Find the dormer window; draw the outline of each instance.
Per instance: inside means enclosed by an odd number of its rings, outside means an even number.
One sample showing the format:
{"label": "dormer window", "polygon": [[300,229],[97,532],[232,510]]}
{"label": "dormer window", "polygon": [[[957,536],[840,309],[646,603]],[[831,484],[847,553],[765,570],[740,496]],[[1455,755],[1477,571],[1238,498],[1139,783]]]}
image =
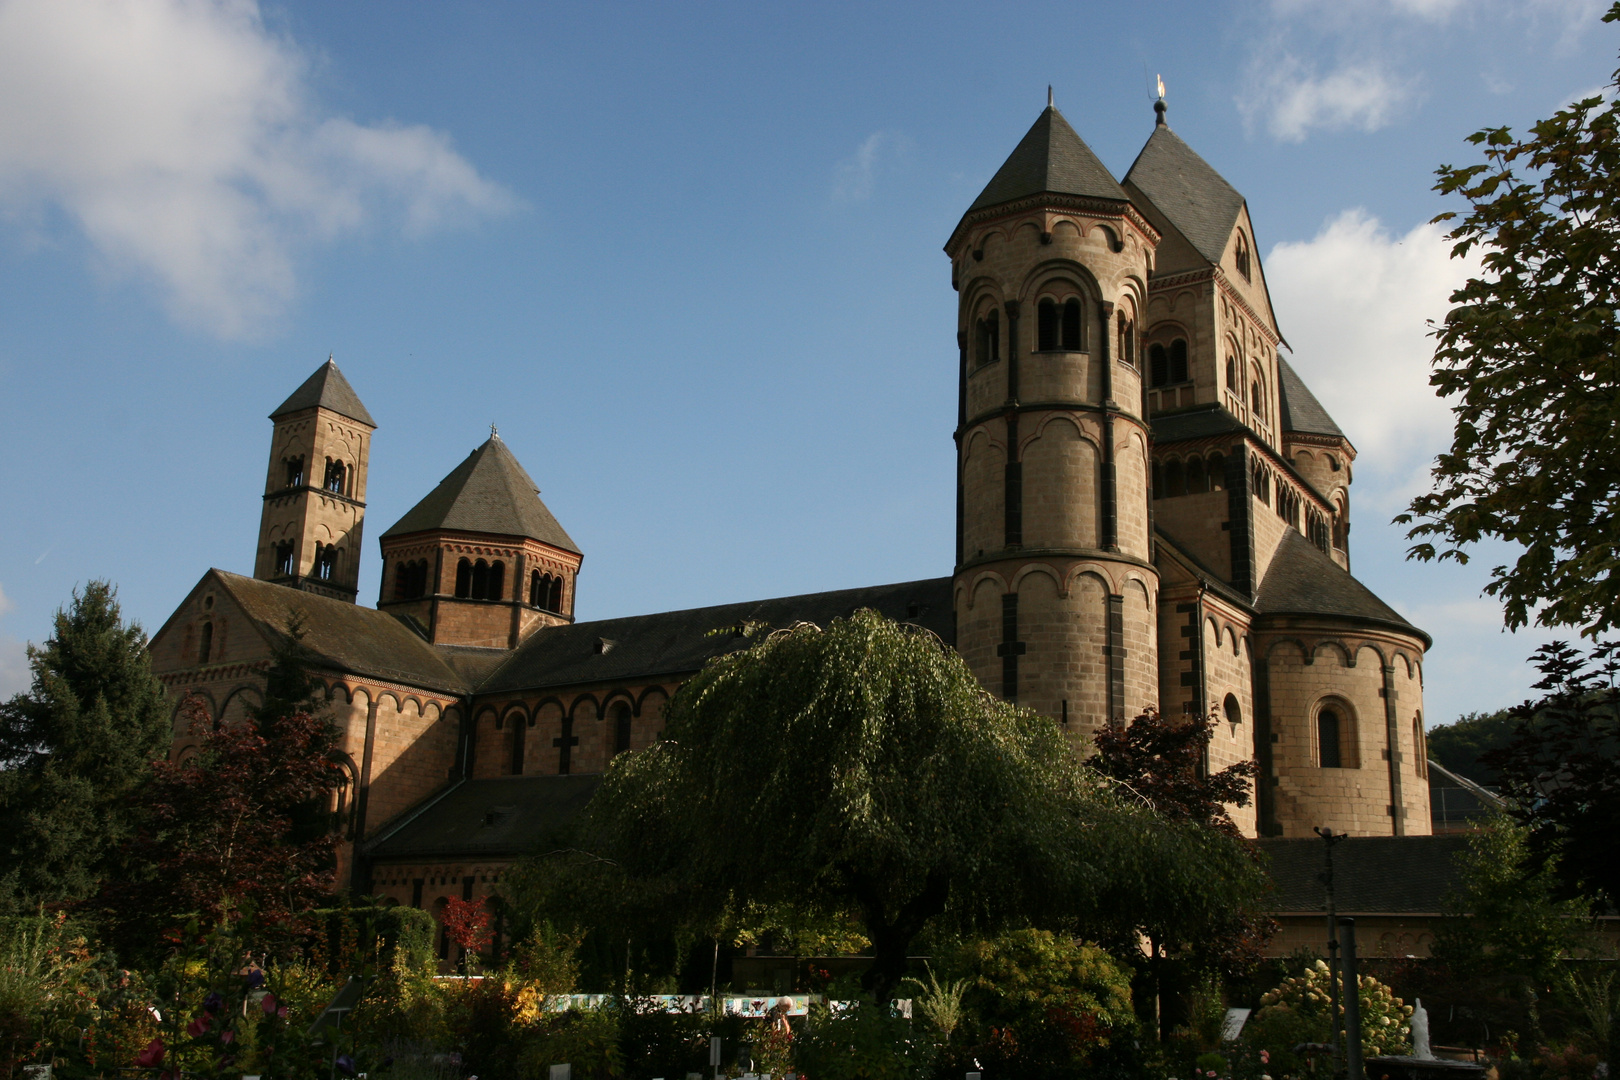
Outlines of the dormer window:
{"label": "dormer window", "polygon": [[326,491],[341,494],[345,491],[346,468],[342,462],[327,459],[326,464],[325,477],[323,486]]}
{"label": "dormer window", "polygon": [[1236,240],[1234,254],[1234,259],[1237,270],[1246,281],[1251,281],[1251,258],[1248,242],[1243,232],[1239,230],[1236,235]]}

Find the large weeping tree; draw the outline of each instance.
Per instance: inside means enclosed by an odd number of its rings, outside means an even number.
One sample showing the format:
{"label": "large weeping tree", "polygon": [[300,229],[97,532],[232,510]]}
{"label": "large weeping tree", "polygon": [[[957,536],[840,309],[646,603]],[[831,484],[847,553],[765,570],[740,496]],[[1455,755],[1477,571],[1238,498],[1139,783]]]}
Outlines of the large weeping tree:
{"label": "large weeping tree", "polygon": [[[1451,401],[1455,422],[1452,446],[1435,462],[1432,491],[1416,498],[1397,522],[1411,524],[1412,558],[1467,560],[1469,548],[1486,539],[1506,540],[1521,550],[1515,562],[1494,567],[1485,592],[1503,601],[1506,625],[1573,625],[1594,636],[1615,628],[1620,612],[1620,440],[1614,435],[1620,416],[1620,99],[1593,96],[1563,108],[1519,138],[1506,128],[1482,129],[1468,139],[1483,150],[1483,162],[1439,169],[1438,191],[1467,200],[1466,212],[1441,214],[1436,220],[1451,222],[1454,256],[1477,256],[1482,268],[1452,295],[1449,316],[1438,329],[1432,384]],[[1620,2],[1603,19],[1620,22]]]}
{"label": "large weeping tree", "polygon": [[616,759],[589,810],[581,841],[630,880],[682,898],[693,920],[722,918],[725,907],[746,904],[850,912],[863,928],[874,958],[864,983],[880,1000],[891,994],[907,970],[908,948],[932,919],[967,929],[1035,922],[1093,934],[1115,934],[1135,924],[1137,912],[1179,903],[1187,921],[1223,918],[1223,908],[1253,900],[1258,873],[1233,840],[1206,829],[1172,823],[1114,797],[1105,779],[1082,767],[1054,721],[998,701],[985,691],[957,655],[932,634],[861,610],[824,628],[806,624],[769,634],[749,648],[714,661],[683,686],[670,705],[664,740],[650,749]]}

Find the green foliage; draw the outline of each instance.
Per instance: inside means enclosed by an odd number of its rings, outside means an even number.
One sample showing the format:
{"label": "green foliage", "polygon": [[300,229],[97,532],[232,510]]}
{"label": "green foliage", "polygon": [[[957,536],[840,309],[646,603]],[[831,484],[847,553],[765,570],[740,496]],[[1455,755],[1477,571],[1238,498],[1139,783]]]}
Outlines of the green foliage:
{"label": "green foliage", "polygon": [[1050,1009],[1059,1008],[1074,1015],[1089,1014],[1101,1025],[1097,1040],[1104,1045],[1113,1033],[1132,1033],[1136,1025],[1132,1005],[1129,973],[1099,947],[1044,930],[1024,929],[964,945],[953,959],[953,966],[966,970],[972,979],[973,1001],[979,1014],[991,1022],[1013,1022],[1031,1017],[1043,1020]]}
{"label": "green foliage", "polygon": [[928,982],[909,977],[906,982],[915,986],[914,1011],[922,1016],[938,1031],[943,1042],[948,1043],[965,1016],[964,999],[970,979],[962,978],[941,984],[930,965],[926,970]]}
{"label": "green foliage", "polygon": [[1461,978],[1504,977],[1538,985],[1549,985],[1558,979],[1559,960],[1582,950],[1589,927],[1590,908],[1585,901],[1558,899],[1559,884],[1555,864],[1535,868],[1530,859],[1528,830],[1505,815],[1497,815],[1471,836],[1466,850],[1458,859],[1459,888],[1446,900],[1447,916],[1437,927],[1432,953]]}
{"label": "green foliage", "polygon": [[865,981],[875,1000],[887,1000],[906,972],[907,947],[931,921],[989,929],[1038,917],[1130,936],[1141,913],[1196,936],[1259,893],[1260,876],[1235,843],[1199,826],[1174,824],[1117,798],[1097,774],[1080,766],[1054,722],[989,696],[958,656],[932,635],[862,610],[823,629],[807,624],[770,634],[745,650],[717,659],[680,689],[669,708],[664,742],[615,760],[589,809],[573,866],[595,865],[600,895],[640,907],[648,918],[710,934],[742,923],[745,910],[796,909],[824,917],[853,914],[876,959]]}
{"label": "green foliage", "polygon": [[1586,655],[1561,641],[1539,647],[1532,661],[1543,676],[1535,685],[1547,695],[1513,708],[1516,729],[1509,745],[1488,755],[1487,763],[1496,768],[1513,817],[1528,830],[1528,850],[1534,866],[1555,869],[1567,893],[1613,904],[1620,903],[1620,864],[1610,855],[1613,839],[1620,827],[1620,657],[1620,642],[1599,643]]}
{"label": "green foliage", "polygon": [[846,1012],[834,1015],[825,1005],[813,1005],[804,1032],[797,1038],[792,1059],[802,1075],[820,1080],[910,1080],[926,1076],[935,1056],[931,1043],[914,1036],[910,1023],[892,1014],[890,1007],[862,999]]}
{"label": "green foliage", "polygon": [[[1452,445],[1435,461],[1432,491],[1414,499],[1396,522],[1411,524],[1412,558],[1467,560],[1467,548],[1487,538],[1503,539],[1523,549],[1514,564],[1494,566],[1486,592],[1502,600],[1507,627],[1573,625],[1591,636],[1612,628],[1620,617],[1620,527],[1613,511],[1620,494],[1620,441],[1612,437],[1620,412],[1620,279],[1615,274],[1620,196],[1620,102],[1592,96],[1565,107],[1518,139],[1505,127],[1480,130],[1467,140],[1483,150],[1483,163],[1438,169],[1437,191],[1467,200],[1465,214],[1447,213],[1454,257],[1478,255],[1482,270],[1451,295],[1452,309],[1437,330],[1431,383],[1450,403],[1455,418]],[[1620,2],[1604,16],[1605,23],[1620,20]]]}
{"label": "green foliage", "polygon": [[36,903],[81,899],[93,893],[102,877],[119,872],[114,854],[133,826],[128,796],[145,778],[150,761],[165,756],[170,740],[169,711],[162,684],[151,674],[145,635],[138,625],[123,623],[114,588],[108,582],[91,581],[55,616],[53,634],[42,647],[29,647],[32,688],[0,705],[0,909],[25,910]]}
{"label": "green foliage", "polygon": [[1482,755],[1507,747],[1518,725],[1509,709],[1492,713],[1476,712],[1465,714],[1452,723],[1430,729],[1426,736],[1429,757],[1453,773],[1487,786],[1494,786],[1498,781],[1496,770],[1481,761]]}

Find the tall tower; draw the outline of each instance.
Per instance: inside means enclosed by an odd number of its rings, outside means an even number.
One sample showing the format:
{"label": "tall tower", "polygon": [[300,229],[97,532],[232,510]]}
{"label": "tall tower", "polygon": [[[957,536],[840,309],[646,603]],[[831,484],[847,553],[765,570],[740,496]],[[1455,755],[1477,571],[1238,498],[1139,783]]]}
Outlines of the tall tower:
{"label": "tall tower", "polygon": [[269,416],[274,423],[254,577],[353,603],[357,594],[370,440],[376,424],[331,358]]}
{"label": "tall tower", "polygon": [[1062,722],[1077,737],[1112,719],[1129,717],[1158,698],[1155,604],[1159,585],[1150,550],[1148,432],[1145,424],[1136,332],[1160,235],[1059,112],[1049,105],[960,221],[945,248],[959,298],[958,516],[954,594],[958,650],[987,688]]}

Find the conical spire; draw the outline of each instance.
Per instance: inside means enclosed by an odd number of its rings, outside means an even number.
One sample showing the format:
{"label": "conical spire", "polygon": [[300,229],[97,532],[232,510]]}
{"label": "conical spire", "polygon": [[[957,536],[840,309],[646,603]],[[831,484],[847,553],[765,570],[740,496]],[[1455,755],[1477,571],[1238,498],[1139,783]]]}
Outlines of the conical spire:
{"label": "conical spire", "polygon": [[315,407],[325,408],[375,428],[377,425],[329,354],[329,360],[319,368],[270,415],[271,419]]}
{"label": "conical spire", "polygon": [[1129,199],[1108,170],[1054,106],[1049,104],[971,206],[970,211],[1047,192],[1122,201]]}

